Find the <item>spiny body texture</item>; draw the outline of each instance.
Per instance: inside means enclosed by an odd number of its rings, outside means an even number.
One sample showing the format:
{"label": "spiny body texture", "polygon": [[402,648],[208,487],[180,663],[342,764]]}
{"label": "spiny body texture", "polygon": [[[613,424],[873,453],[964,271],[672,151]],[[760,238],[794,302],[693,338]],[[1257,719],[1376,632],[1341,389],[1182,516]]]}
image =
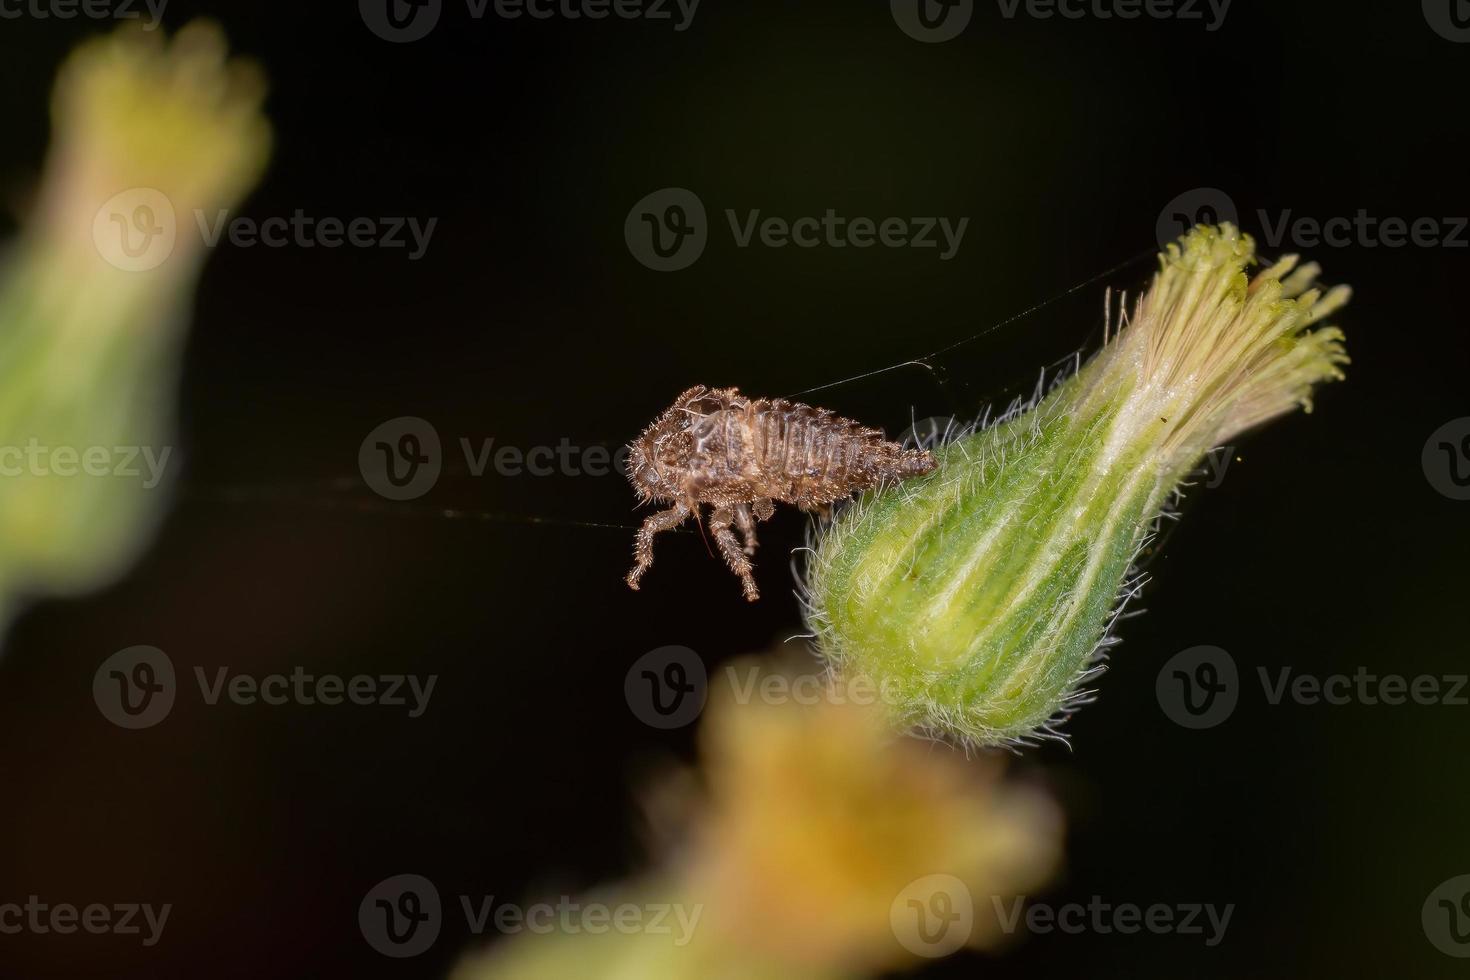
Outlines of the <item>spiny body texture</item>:
{"label": "spiny body texture", "polygon": [[1051,726],[1085,695],[1080,684],[1095,669],[1117,609],[1130,593],[1130,569],[1172,495],[1205,453],[1247,430],[1300,406],[1310,411],[1313,385],[1342,376],[1339,365],[1347,361],[1338,329],[1308,329],[1348,301],[1345,286],[1324,293],[1312,285],[1318,269],[1289,256],[1250,279],[1244,269],[1255,260],[1252,240],[1229,225],[1196,229],[1164,253],[1152,287],[1118,323],[1119,332],[1089,364],[1028,410],[936,450],[938,470],[895,491],[864,495],[822,534],[809,573],[809,614],[822,652],[838,669],[876,681],[901,723],[979,744],[1005,744],[1055,732]]}
{"label": "spiny body texture", "polygon": [[[635,540],[635,565],[625,580],[634,590],[653,560],[653,537],[680,524],[706,503],[712,506],[709,529],[732,571],[741,579],[745,597],[752,602],[759,597],[749,559],[756,547],[755,521],[770,518],[776,502],[792,504],[804,510],[820,510],[861,490],[931,472],[935,464],[930,453],[884,440],[882,433],[823,409],[781,399],[746,399],[736,388],[714,389],[699,385],[684,392],[630,447],[629,478],[642,501],[673,505],[646,519]],[[738,542],[731,526],[738,527],[743,542]]]}

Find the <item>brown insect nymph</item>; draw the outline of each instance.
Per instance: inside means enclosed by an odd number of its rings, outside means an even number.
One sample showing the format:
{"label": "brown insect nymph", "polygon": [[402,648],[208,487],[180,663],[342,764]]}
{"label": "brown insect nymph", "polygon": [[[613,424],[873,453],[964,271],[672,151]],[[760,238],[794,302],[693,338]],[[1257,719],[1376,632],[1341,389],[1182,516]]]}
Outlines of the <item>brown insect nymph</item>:
{"label": "brown insect nymph", "polygon": [[[747,399],[735,388],[717,389],[699,386],[686,390],[630,447],[629,478],[642,501],[673,504],[670,508],[647,517],[635,539],[635,565],[625,579],[633,590],[652,563],[654,535],[676,527],[706,504],[711,505],[710,532],[732,571],[741,579],[746,600],[755,601],[759,596],[749,559],[756,549],[756,522],[771,517],[775,502],[790,503],[805,511],[819,510],[862,489],[929,473],[937,465],[929,452],[884,440],[882,433],[823,409],[779,399]],[[742,541],[737,541],[731,525],[738,527]]]}

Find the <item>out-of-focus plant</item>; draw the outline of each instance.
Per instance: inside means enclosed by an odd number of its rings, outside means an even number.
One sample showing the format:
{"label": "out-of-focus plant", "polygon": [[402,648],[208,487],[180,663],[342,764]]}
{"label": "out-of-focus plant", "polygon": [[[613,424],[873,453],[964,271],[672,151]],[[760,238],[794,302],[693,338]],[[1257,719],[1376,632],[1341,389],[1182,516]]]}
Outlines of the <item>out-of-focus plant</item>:
{"label": "out-of-focus plant", "polygon": [[685,937],[643,931],[516,936],[459,966],[454,980],[509,978],[828,978],[868,976],[960,948],[993,946],[1002,938],[994,900],[1022,894],[1045,881],[1058,859],[1062,820],[1048,796],[1003,780],[995,757],[966,758],[954,749],[893,735],[883,711],[830,699],[811,705],[740,700],[726,687],[713,694],[701,731],[702,761],[697,790],[683,808],[688,828],[655,875],[590,897],[605,903],[678,903],[696,923]]}
{"label": "out-of-focus plant", "polygon": [[837,668],[891,690],[898,722],[973,743],[1007,743],[1043,733],[1078,700],[1120,603],[1130,595],[1129,572],[1172,494],[1209,449],[1299,406],[1310,411],[1313,386],[1339,377],[1346,358],[1340,330],[1315,326],[1348,300],[1345,286],[1325,292],[1312,285],[1319,269],[1290,255],[1251,278],[1244,270],[1255,261],[1253,241],[1230,226],[1196,228],[1160,256],[1160,271],[1117,334],[1089,364],[1028,410],[939,448],[933,474],[863,496],[822,534],[809,572],[810,618],[822,650]]}
{"label": "out-of-focus plant", "polygon": [[103,584],[135,557],[162,513],[169,479],[179,460],[171,449],[178,356],[205,250],[190,215],[234,207],[259,179],[269,155],[270,128],[262,112],[263,77],[252,64],[227,59],[223,35],[212,25],[196,22],[169,41],[134,27],[83,43],[62,66],[52,95],[53,136],[35,208],[0,269],[0,604],[10,606],[17,595],[68,594]]}

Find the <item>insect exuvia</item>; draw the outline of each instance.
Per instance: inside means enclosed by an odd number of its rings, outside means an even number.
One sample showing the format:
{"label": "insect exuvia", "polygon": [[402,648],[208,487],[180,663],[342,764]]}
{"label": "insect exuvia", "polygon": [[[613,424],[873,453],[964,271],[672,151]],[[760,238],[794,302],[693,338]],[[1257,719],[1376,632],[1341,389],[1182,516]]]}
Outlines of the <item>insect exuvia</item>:
{"label": "insect exuvia", "polygon": [[[793,504],[805,511],[822,509],[863,489],[928,473],[937,465],[927,450],[907,448],[883,438],[883,433],[823,409],[781,399],[746,399],[736,388],[714,389],[698,385],[685,391],[630,447],[628,476],[642,502],[670,503],[670,508],[647,517],[635,539],[635,565],[625,579],[634,590],[653,561],[653,539],[657,533],[676,527],[693,514],[697,521],[701,504],[712,505],[709,528],[729,567],[741,580],[746,600],[755,601],[759,596],[749,559],[756,549],[756,522],[771,517],[776,502]],[[742,541],[737,541],[731,525],[738,527]]]}

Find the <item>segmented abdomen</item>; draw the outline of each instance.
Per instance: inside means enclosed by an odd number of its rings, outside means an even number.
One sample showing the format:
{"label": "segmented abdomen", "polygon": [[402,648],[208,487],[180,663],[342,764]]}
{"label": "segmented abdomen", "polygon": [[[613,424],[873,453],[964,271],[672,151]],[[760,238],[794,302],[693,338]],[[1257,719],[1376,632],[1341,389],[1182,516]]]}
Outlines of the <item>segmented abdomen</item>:
{"label": "segmented abdomen", "polygon": [[828,504],[889,478],[901,478],[927,472],[935,465],[928,454],[885,441],[880,431],[868,428],[826,410],[778,399],[750,401],[744,412],[752,460],[769,486],[782,490],[775,498],[809,507]]}

